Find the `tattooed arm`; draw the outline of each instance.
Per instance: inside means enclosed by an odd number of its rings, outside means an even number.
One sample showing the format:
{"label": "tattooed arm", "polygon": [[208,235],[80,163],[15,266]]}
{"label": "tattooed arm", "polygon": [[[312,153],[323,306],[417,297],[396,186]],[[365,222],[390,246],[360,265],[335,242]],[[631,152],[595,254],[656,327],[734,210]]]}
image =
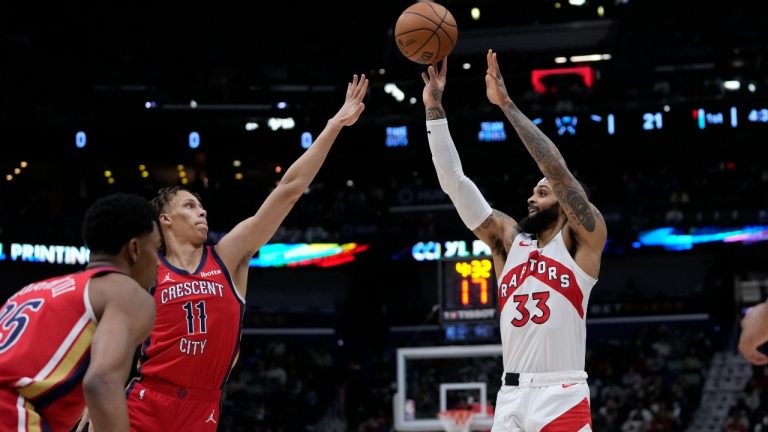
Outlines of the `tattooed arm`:
{"label": "tattooed arm", "polygon": [[580,243],[584,243],[601,252],[607,236],[605,223],[597,209],[589,201],[582,187],[569,170],[560,152],[550,139],[520,111],[508,95],[498,64],[496,53],[489,49],[487,56],[488,68],[486,76],[487,97],[492,103],[500,107],[520,137],[523,143],[547,179],[568,217],[568,226]]}

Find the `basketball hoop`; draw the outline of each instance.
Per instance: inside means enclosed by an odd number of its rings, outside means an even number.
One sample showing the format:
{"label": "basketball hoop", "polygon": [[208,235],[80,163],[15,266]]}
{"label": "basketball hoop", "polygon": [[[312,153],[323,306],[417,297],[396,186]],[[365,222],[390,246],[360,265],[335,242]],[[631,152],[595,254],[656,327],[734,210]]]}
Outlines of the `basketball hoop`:
{"label": "basketball hoop", "polygon": [[469,432],[472,420],[476,413],[472,410],[458,409],[446,410],[438,413],[438,417],[443,425],[443,429],[448,432]]}

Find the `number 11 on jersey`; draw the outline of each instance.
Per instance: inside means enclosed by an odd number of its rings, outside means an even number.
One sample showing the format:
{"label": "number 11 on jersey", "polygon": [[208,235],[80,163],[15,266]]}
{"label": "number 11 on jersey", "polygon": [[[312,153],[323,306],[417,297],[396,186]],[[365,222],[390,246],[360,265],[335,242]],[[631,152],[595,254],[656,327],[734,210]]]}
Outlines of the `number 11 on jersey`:
{"label": "number 11 on jersey", "polygon": [[197,311],[198,333],[202,334],[207,333],[206,324],[205,301],[201,300],[195,304],[191,301],[184,302],[183,308],[186,312],[187,330],[189,334],[195,334],[195,308]]}

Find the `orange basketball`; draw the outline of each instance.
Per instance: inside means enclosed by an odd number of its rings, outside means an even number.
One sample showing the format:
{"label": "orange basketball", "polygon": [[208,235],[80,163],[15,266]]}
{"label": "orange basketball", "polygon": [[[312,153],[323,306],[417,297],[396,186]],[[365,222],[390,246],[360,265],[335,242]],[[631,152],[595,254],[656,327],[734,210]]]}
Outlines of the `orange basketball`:
{"label": "orange basketball", "polygon": [[422,1],[412,5],[403,11],[396,22],[395,31],[395,39],[398,47],[402,54],[410,60],[420,64],[431,64],[436,63],[452,52],[457,42],[458,32],[456,22],[452,14],[442,5],[429,1]]}

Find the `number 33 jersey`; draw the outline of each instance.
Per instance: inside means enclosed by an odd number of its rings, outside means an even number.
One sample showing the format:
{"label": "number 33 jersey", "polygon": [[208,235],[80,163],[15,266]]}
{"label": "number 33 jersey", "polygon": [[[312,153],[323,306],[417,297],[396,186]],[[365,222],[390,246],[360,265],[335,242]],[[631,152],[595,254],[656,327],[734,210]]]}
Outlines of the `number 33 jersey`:
{"label": "number 33 jersey", "polygon": [[193,274],[174,267],[161,254],[157,277],[157,283],[152,292],[156,302],[157,309],[155,325],[149,337],[142,346],[139,368],[140,374],[156,377],[186,387],[200,389],[221,389],[226,381],[239,353],[244,301],[236,290],[228,271],[212,246],[205,246],[200,264]]}
{"label": "number 33 jersey", "polygon": [[544,248],[538,248],[537,241],[528,234],[518,233],[510,250],[498,284],[500,326],[505,372],[522,373],[531,373],[584,370],[586,341],[586,326],[585,321],[589,295],[596,280],[587,274],[576,264],[566,247],[560,231]]}

